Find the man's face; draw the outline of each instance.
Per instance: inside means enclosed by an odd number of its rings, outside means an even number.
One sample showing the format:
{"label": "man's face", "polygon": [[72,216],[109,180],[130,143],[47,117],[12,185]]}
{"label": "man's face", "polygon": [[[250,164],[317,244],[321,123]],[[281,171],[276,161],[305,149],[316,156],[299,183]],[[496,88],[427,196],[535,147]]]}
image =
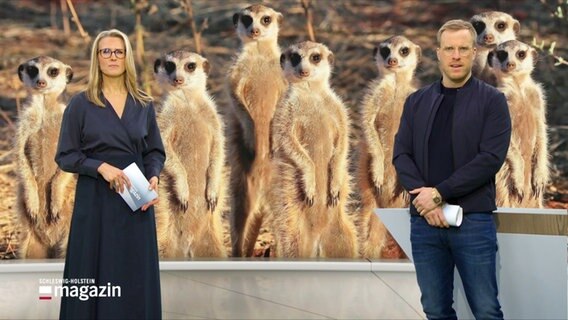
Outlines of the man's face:
{"label": "man's face", "polygon": [[473,39],[471,34],[467,29],[461,30],[447,30],[442,33],[440,39],[440,46],[437,50],[437,56],[439,61],[439,65],[443,78],[443,85],[446,87],[461,87],[470,78],[474,58],[476,53],[476,49],[473,45]]}

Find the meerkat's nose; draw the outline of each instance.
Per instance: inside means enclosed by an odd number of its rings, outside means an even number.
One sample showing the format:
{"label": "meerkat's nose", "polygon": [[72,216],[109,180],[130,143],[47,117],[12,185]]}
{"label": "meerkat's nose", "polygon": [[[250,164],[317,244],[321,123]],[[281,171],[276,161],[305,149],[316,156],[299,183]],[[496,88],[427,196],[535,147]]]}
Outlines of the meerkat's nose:
{"label": "meerkat's nose", "polygon": [[175,77],[174,82],[176,85],[180,85],[184,83],[184,79],[182,78],[176,78]]}
{"label": "meerkat's nose", "polygon": [[515,69],[516,65],[516,63],[512,62],[507,62],[506,66],[507,70],[511,70]]}
{"label": "meerkat's nose", "polygon": [[493,43],[495,39],[494,40],[494,36],[490,34],[486,34],[486,36],[485,34],[483,38],[485,42],[486,43]]}
{"label": "meerkat's nose", "polygon": [[37,86],[37,87],[41,88],[45,88],[47,85],[46,81],[44,80],[39,80],[36,82]]}
{"label": "meerkat's nose", "polygon": [[300,76],[302,77],[306,77],[310,75],[310,72],[308,70],[304,70],[302,68],[299,72]]}
{"label": "meerkat's nose", "polygon": [[395,58],[389,58],[387,62],[389,66],[394,66],[398,65],[398,60]]}
{"label": "meerkat's nose", "polygon": [[260,34],[260,30],[257,28],[252,28],[250,32],[251,34],[251,35],[255,36],[259,36]]}

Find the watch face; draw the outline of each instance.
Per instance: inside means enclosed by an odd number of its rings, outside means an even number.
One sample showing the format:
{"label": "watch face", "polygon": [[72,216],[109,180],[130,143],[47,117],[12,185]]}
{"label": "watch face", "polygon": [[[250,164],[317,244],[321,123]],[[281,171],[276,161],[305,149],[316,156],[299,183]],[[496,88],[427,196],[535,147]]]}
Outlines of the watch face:
{"label": "watch face", "polygon": [[441,201],[440,197],[434,197],[433,200],[435,204],[439,204]]}

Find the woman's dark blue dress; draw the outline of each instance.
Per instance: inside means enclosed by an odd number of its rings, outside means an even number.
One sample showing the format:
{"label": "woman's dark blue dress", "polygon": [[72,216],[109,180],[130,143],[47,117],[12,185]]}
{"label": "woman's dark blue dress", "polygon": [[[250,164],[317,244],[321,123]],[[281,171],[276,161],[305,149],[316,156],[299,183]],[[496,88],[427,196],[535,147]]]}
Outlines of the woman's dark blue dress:
{"label": "woman's dark blue dress", "polygon": [[[72,283],[76,279],[94,279],[95,284],[89,282],[86,286],[120,286],[120,297],[103,297],[83,299],[76,297],[62,297],[60,319],[161,319],[161,300],[155,219],[153,207],[144,212],[131,210],[118,193],[110,189],[109,184],[96,170],[103,161],[121,169],[135,161],[146,177],[159,176],[165,160],[165,153],[157,125],[154,108],[151,104],[145,107],[129,95],[121,119],[109,103],[103,108],[89,102],[84,92],[74,96],[64,113],[56,158],[58,164],[64,171],[79,173],[63,278]],[[75,286],[70,283],[66,286]]]}

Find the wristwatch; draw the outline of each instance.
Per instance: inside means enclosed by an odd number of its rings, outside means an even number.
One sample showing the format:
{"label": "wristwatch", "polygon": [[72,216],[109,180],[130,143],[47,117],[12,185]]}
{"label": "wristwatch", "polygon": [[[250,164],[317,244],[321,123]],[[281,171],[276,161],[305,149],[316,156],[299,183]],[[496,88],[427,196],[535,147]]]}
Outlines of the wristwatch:
{"label": "wristwatch", "polygon": [[442,199],[441,196],[437,190],[438,189],[433,188],[432,193],[432,198],[433,202],[437,205],[440,205],[442,203]]}

